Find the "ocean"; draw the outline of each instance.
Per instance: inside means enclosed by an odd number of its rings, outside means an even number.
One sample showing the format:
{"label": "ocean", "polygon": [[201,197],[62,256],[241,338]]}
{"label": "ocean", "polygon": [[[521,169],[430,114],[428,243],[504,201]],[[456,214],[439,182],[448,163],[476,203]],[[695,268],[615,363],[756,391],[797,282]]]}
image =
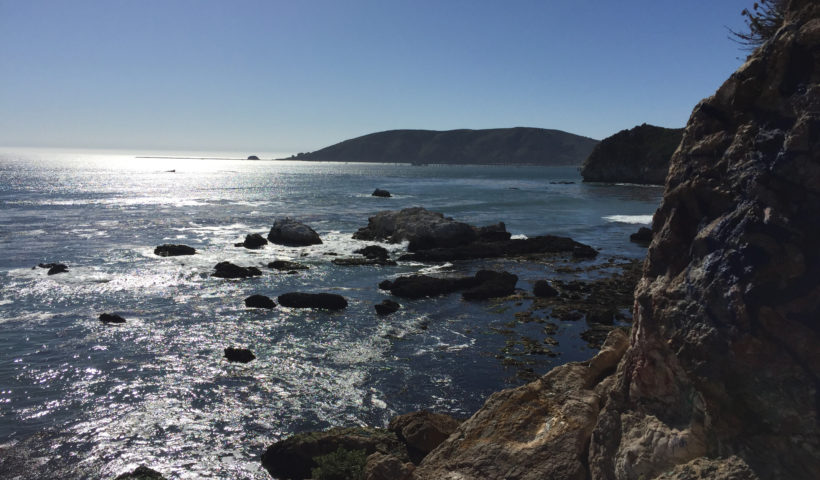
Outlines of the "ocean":
{"label": "ocean", "polygon": [[[662,195],[661,187],[582,183],[577,167],[440,166],[173,158],[139,158],[131,153],[0,152],[0,477],[8,478],[52,478],[112,478],[143,463],[171,478],[266,479],[258,458],[266,446],[293,433],[332,426],[383,425],[394,415],[425,408],[463,418],[474,413],[492,392],[524,383],[516,368],[498,359],[510,335],[544,336],[540,324],[514,324],[515,313],[527,307],[527,298],[514,302],[464,302],[458,294],[419,300],[398,299],[403,308],[389,317],[377,317],[372,306],[390,295],[378,289],[378,282],[406,274],[469,275],[482,268],[503,269],[519,275],[518,288],[527,293],[537,279],[584,280],[599,273],[562,268],[579,262],[562,256],[535,261],[497,259],[431,264],[400,261],[398,266],[336,266],[330,261],[372,243],[350,238],[377,211],[421,206],[478,226],[503,221],[514,236],[563,235],[595,247],[601,254],[583,265],[643,258],[645,249],[627,240],[640,226],[648,225]],[[267,234],[275,218],[291,216],[315,228],[324,244],[298,248],[270,245],[255,251],[233,246],[249,233]],[[245,308],[243,299],[252,294],[277,295],[291,291],[339,293],[351,304],[340,312],[278,308],[263,311]],[[595,352],[577,337],[585,327],[583,321],[558,321],[556,356],[534,355],[529,364],[535,375],[566,362],[587,359]],[[214,264],[226,260],[244,266],[260,266],[263,276],[243,280],[212,278]],[[198,255],[162,258],[153,254],[155,246],[177,242],[197,248]],[[221,355],[227,346],[249,347],[258,359],[248,364],[228,363]],[[311,269],[288,275],[264,266],[275,259],[298,261]],[[68,272],[50,276],[35,265],[53,262],[67,263]],[[96,317],[106,311],[126,317],[125,325],[104,325]],[[390,190],[391,199],[370,196],[375,187]],[[406,245],[381,244],[398,255]]]}

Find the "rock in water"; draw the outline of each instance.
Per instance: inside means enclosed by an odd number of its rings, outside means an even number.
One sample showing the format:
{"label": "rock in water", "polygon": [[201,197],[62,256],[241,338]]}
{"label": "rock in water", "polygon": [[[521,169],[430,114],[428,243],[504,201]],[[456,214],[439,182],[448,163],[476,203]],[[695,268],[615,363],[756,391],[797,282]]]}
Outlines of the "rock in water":
{"label": "rock in water", "polygon": [[121,324],[126,322],[125,318],[121,317],[122,316],[115,314],[103,313],[99,315],[99,320],[104,323],[109,324],[107,323]]}
{"label": "rock in water", "polygon": [[261,248],[269,242],[260,234],[248,234],[243,242],[236,245],[249,249],[257,249]]}
{"label": "rock in water", "polygon": [[378,189],[375,189],[371,196],[382,197],[391,197],[391,195],[389,191],[377,188]]}
{"label": "rock in water", "polygon": [[116,477],[115,480],[166,480],[164,476],[158,472],[152,469],[145,466],[139,466],[132,472],[124,473]]}
{"label": "rock in water", "polygon": [[241,278],[246,278],[263,274],[257,267],[244,267],[238,266],[229,262],[220,262],[215,267],[215,271],[212,275],[213,277],[234,279]]}
{"label": "rock in water", "polygon": [[281,260],[271,261],[267,266],[270,268],[283,271],[302,270],[306,270],[310,268],[305,265],[294,262],[287,261]]}
{"label": "rock in water", "polygon": [[48,269],[47,275],[51,275],[68,272],[68,268],[67,265],[60,263],[40,263],[37,267]]}
{"label": "rock in water", "polygon": [[232,347],[224,348],[224,356],[229,362],[248,363],[256,358],[255,356],[249,349]]}
{"label": "rock in water", "polygon": [[384,299],[381,303],[373,305],[377,313],[377,314],[382,316],[391,314],[395,312],[400,308],[400,304],[394,301],[388,299]]}
{"label": "rock in water", "polygon": [[260,160],[258,156],[254,155],[251,155],[247,157],[247,160]]}
{"label": "rock in water", "polygon": [[637,232],[630,235],[630,241],[637,243],[641,245],[647,246],[651,243],[652,239],[652,229],[645,227],[641,227]]}
{"label": "rock in water", "polygon": [[485,300],[491,298],[503,297],[511,295],[514,291],[518,278],[516,275],[505,272],[498,272],[486,270],[481,270],[475,274],[476,281],[480,284],[466,290],[462,293],[462,297],[466,300]]}
{"label": "rock in water", "polygon": [[245,305],[250,308],[260,308],[271,309],[276,307],[276,303],[268,297],[263,295],[256,294],[248,297],[244,300]]}
{"label": "rock in water", "polygon": [[154,254],[164,257],[171,256],[194,255],[196,252],[195,248],[186,245],[176,244],[162,244],[164,245],[157,246],[154,251]]}
{"label": "rock in water", "polygon": [[557,296],[560,293],[545,280],[538,280],[535,284],[533,290],[533,294],[537,297],[544,298],[548,298]]}
{"label": "rock in water", "polygon": [[338,310],[346,308],[348,304],[345,298],[340,295],[324,293],[311,293],[291,292],[279,296],[278,300],[281,305],[285,307],[296,308],[315,308],[333,310]]}
{"label": "rock in water", "polygon": [[632,345],[619,368],[614,390],[599,419],[590,445],[589,466],[592,478],[651,478],[701,462],[728,465],[732,454],[762,479],[820,479],[818,390],[820,370],[820,227],[820,34],[820,2],[797,0],[788,2],[784,26],[760,48],[712,96],[696,105],[671,164],[663,199],[653,221],[657,232],[635,294],[635,321]]}
{"label": "rock in water", "polygon": [[322,240],[314,230],[308,226],[295,220],[286,217],[286,218],[276,220],[267,237],[270,242],[288,246],[307,246],[317,244],[322,244]]}
{"label": "rock in water", "polygon": [[465,223],[458,222],[440,213],[429,211],[421,207],[413,207],[397,211],[383,211],[369,218],[368,226],[361,228],[353,235],[353,239],[368,240],[378,240],[396,243],[407,240],[414,246],[410,250],[438,247],[453,247],[471,242],[478,237],[473,227]]}

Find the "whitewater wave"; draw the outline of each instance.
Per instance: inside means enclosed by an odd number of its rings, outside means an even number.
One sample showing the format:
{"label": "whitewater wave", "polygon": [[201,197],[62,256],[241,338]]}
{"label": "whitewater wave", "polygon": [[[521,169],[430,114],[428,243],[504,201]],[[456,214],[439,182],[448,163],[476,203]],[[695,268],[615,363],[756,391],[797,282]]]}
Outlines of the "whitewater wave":
{"label": "whitewater wave", "polygon": [[651,224],[653,215],[612,215],[608,216],[604,216],[603,219],[609,222],[623,223],[634,224]]}

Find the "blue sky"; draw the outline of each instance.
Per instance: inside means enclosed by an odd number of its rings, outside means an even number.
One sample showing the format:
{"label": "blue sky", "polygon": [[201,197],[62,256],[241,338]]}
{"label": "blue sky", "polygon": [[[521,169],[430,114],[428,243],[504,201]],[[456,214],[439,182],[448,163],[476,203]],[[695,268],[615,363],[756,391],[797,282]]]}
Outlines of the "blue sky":
{"label": "blue sky", "polygon": [[393,0],[280,1],[276,0],[98,0],[0,0],[0,146],[271,152],[309,151],[370,132],[399,128],[451,129],[526,126],[559,129],[599,139],[643,122],[670,127],[683,127],[695,103],[711,94],[740,65],[745,54],[727,36],[726,27],[742,29],[741,11],[752,1],[730,0],[519,1]]}

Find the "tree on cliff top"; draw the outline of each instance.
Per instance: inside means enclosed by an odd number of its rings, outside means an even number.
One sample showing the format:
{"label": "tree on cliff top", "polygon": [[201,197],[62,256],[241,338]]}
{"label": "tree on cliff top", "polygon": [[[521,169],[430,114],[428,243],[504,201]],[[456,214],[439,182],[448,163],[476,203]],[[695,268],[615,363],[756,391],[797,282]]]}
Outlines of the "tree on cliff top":
{"label": "tree on cliff top", "polygon": [[745,18],[745,23],[748,28],[748,32],[740,32],[729,29],[731,34],[730,38],[740,44],[747,50],[753,50],[760,46],[773,36],[783,23],[788,0],[761,0],[754,3],[751,10],[745,8],[741,13]]}

